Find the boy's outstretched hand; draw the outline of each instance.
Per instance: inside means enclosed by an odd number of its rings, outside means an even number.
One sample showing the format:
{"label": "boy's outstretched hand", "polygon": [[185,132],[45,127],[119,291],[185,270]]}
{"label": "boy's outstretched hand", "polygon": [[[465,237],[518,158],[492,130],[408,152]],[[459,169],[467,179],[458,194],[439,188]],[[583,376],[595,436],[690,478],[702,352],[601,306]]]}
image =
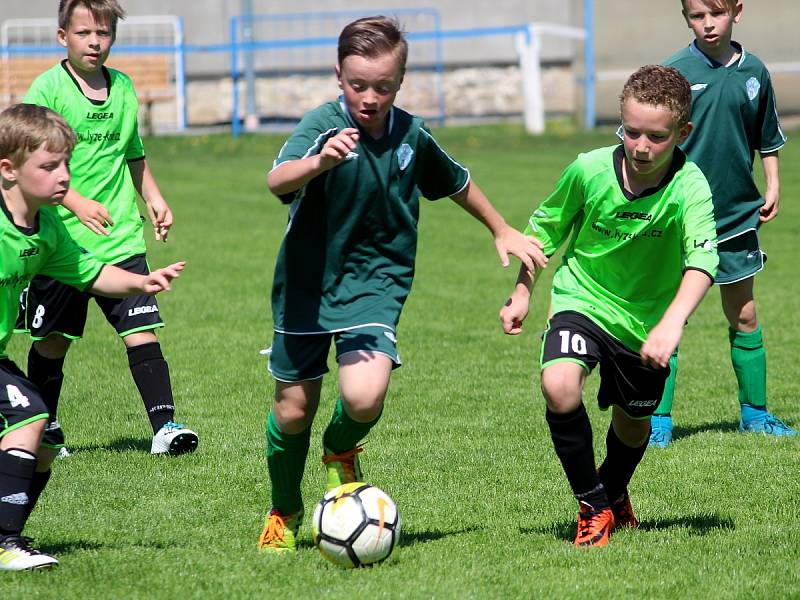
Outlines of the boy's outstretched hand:
{"label": "boy's outstretched hand", "polygon": [[517,257],[529,271],[533,272],[535,266],[542,268],[546,267],[548,259],[542,251],[543,245],[541,241],[531,236],[526,236],[508,225],[504,225],[495,238],[495,246],[503,266],[507,267],[510,263],[508,255],[511,254]]}
{"label": "boy's outstretched hand", "polygon": [[355,150],[359,137],[357,128],[345,128],[334,136],[327,140],[319,154],[320,160],[320,166],[324,169],[329,169],[344,161],[349,153]]}
{"label": "boy's outstretched hand", "polygon": [[171,289],[170,282],[174,279],[178,277],[186,265],[186,261],[181,261],[163,268],[155,270],[145,276],[145,281],[143,286],[144,292],[148,295],[154,295],[163,291],[167,291]]}

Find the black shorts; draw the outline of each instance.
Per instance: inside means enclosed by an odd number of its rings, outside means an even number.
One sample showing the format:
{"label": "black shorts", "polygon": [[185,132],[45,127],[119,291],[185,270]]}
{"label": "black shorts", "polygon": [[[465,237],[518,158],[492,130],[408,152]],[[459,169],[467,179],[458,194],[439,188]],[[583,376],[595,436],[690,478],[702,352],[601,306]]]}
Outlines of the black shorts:
{"label": "black shorts", "polygon": [[542,346],[541,363],[543,369],[552,364],[566,361],[578,363],[590,373],[599,362],[601,379],[598,395],[598,405],[605,411],[611,405],[618,405],[630,418],[643,419],[651,416],[660,402],[670,368],[657,369],[644,364],[638,354],[630,350],[584,315],[570,310],[555,314],[549,321]]}
{"label": "black shorts", "polygon": [[[93,298],[109,322],[121,337],[141,331],[150,330],[164,326],[155,297],[144,295],[125,298],[109,298],[84,292],[51,278],[37,275],[31,282],[20,301],[20,313],[17,320],[17,331],[29,332],[33,339],[43,339],[52,334],[58,334],[71,339],[80,339],[83,334],[87,316],[89,298]],[[116,266],[130,272],[143,275],[150,273],[144,254],[121,261]]]}
{"label": "black shorts", "polygon": [[0,362],[0,437],[29,423],[39,420],[48,418],[48,413],[37,386],[30,382],[14,362],[7,358],[2,358]]}

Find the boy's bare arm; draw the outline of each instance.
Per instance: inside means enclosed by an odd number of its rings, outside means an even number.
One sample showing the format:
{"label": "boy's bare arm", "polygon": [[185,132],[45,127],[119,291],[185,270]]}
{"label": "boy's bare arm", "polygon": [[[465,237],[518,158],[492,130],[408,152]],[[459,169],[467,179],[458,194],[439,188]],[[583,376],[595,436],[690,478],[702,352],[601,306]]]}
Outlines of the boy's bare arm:
{"label": "boy's bare arm", "polygon": [[334,136],[328,139],[319,153],[302,159],[292,160],[282,163],[269,172],[267,179],[268,187],[273,194],[280,196],[297,191],[312,179],[344,161],[349,153],[355,150],[359,136],[357,128],[345,128]]}
{"label": "boy's bare arm", "polygon": [[533,271],[536,266],[545,267],[548,259],[542,252],[542,244],[535,238],[526,236],[509,226],[500,214],[492,205],[486,196],[474,182],[470,181],[466,188],[450,198],[489,229],[494,238],[496,249],[504,267],[509,265],[508,253],[514,255],[521,261],[528,271]]}
{"label": "boy's bare arm", "polygon": [[509,335],[516,335],[522,332],[522,325],[529,311],[530,300],[535,279],[538,274],[538,267],[535,273],[531,273],[523,264],[520,269],[514,289],[502,308],[499,314],[503,331]]}
{"label": "boy's bare arm", "polygon": [[768,153],[762,153],[761,156],[766,184],[764,195],[765,204],[760,208],[760,222],[768,222],[777,216],[779,209],[779,152],[775,151]]}
{"label": "boy's bare arm", "polygon": [[150,221],[153,226],[156,240],[166,242],[170,229],[173,224],[173,214],[162,194],[147,163],[146,159],[128,162],[129,168],[135,188],[145,203]]}
{"label": "boy's bare arm", "polygon": [[666,368],[673,352],[677,348],[683,332],[684,326],[687,320],[697,307],[712,284],[711,278],[704,272],[690,268],[684,274],[678,292],[659,322],[651,331],[641,349],[640,354],[643,362],[655,368]]}
{"label": "boy's bare arm", "polygon": [[105,265],[89,290],[99,295],[115,298],[122,298],[135,295],[154,295],[163,291],[171,290],[170,282],[178,276],[185,266],[185,260],[160,269],[155,270],[147,275],[140,275],[132,273],[111,265]]}
{"label": "boy's bare arm", "polygon": [[114,224],[105,206],[99,202],[85,197],[80,194],[73,189],[69,189],[62,202],[63,206],[75,215],[83,225],[98,235],[109,235],[108,227]]}

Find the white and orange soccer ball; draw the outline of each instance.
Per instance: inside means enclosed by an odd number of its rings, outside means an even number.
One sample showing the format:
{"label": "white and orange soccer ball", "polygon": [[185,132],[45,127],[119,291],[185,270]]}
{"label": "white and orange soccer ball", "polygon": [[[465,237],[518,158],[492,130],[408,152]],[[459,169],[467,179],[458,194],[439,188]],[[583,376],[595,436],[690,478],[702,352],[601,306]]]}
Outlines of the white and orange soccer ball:
{"label": "white and orange soccer ball", "polygon": [[365,566],[385,560],[391,553],[399,539],[401,524],[399,513],[393,500],[379,488],[363,482],[356,482],[340,486],[326,493],[315,508],[312,523],[313,541],[325,558],[336,565],[347,568]]}

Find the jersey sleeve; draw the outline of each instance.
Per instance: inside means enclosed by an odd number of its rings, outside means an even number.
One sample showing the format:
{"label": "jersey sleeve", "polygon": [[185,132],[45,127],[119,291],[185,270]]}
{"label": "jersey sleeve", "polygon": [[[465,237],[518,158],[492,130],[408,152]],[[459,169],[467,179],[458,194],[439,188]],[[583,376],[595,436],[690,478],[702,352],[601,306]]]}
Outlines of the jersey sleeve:
{"label": "jersey sleeve", "polygon": [[525,235],[533,235],[544,244],[543,251],[545,255],[550,256],[556,252],[569,235],[577,218],[581,215],[585,202],[582,169],[579,157],[564,170],[554,190],[532,214],[524,231]]}
{"label": "jersey sleeve", "polygon": [[60,221],[53,220],[49,225],[57,232],[57,242],[47,260],[40,269],[40,273],[77,288],[83,291],[93,283],[105,265],[89,253],[82,249],[73,241]]}
{"label": "jersey sleeve", "polygon": [[27,104],[33,104],[54,109],[53,94],[50,86],[47,85],[47,79],[43,73],[34,80],[23,98],[23,102]]}
{"label": "jersey sleeve", "polygon": [[468,184],[470,177],[468,169],[453,159],[437,142],[429,130],[425,125],[420,125],[417,148],[418,154],[415,171],[415,181],[423,196],[430,200],[434,200],[455,195],[462,191]]}
{"label": "jersey sleeve", "polygon": [[759,107],[759,111],[761,118],[760,144],[758,146],[759,151],[763,153],[772,152],[778,150],[785,144],[787,139],[780,126],[777,110],[774,90],[769,73],[765,69],[761,84],[761,95]]}
{"label": "jersey sleeve", "polygon": [[128,79],[127,81],[126,90],[130,104],[130,110],[133,117],[133,132],[125,149],[125,161],[131,161],[140,160],[144,158],[145,154],[142,140],[139,134],[138,117],[139,106],[138,99],[132,82]]}
{"label": "jersey sleeve", "polygon": [[716,224],[714,218],[712,195],[707,183],[703,182],[695,182],[687,191],[684,198],[682,217],[684,256],[684,269],[695,269],[706,273],[713,281],[717,274],[718,264]]}

